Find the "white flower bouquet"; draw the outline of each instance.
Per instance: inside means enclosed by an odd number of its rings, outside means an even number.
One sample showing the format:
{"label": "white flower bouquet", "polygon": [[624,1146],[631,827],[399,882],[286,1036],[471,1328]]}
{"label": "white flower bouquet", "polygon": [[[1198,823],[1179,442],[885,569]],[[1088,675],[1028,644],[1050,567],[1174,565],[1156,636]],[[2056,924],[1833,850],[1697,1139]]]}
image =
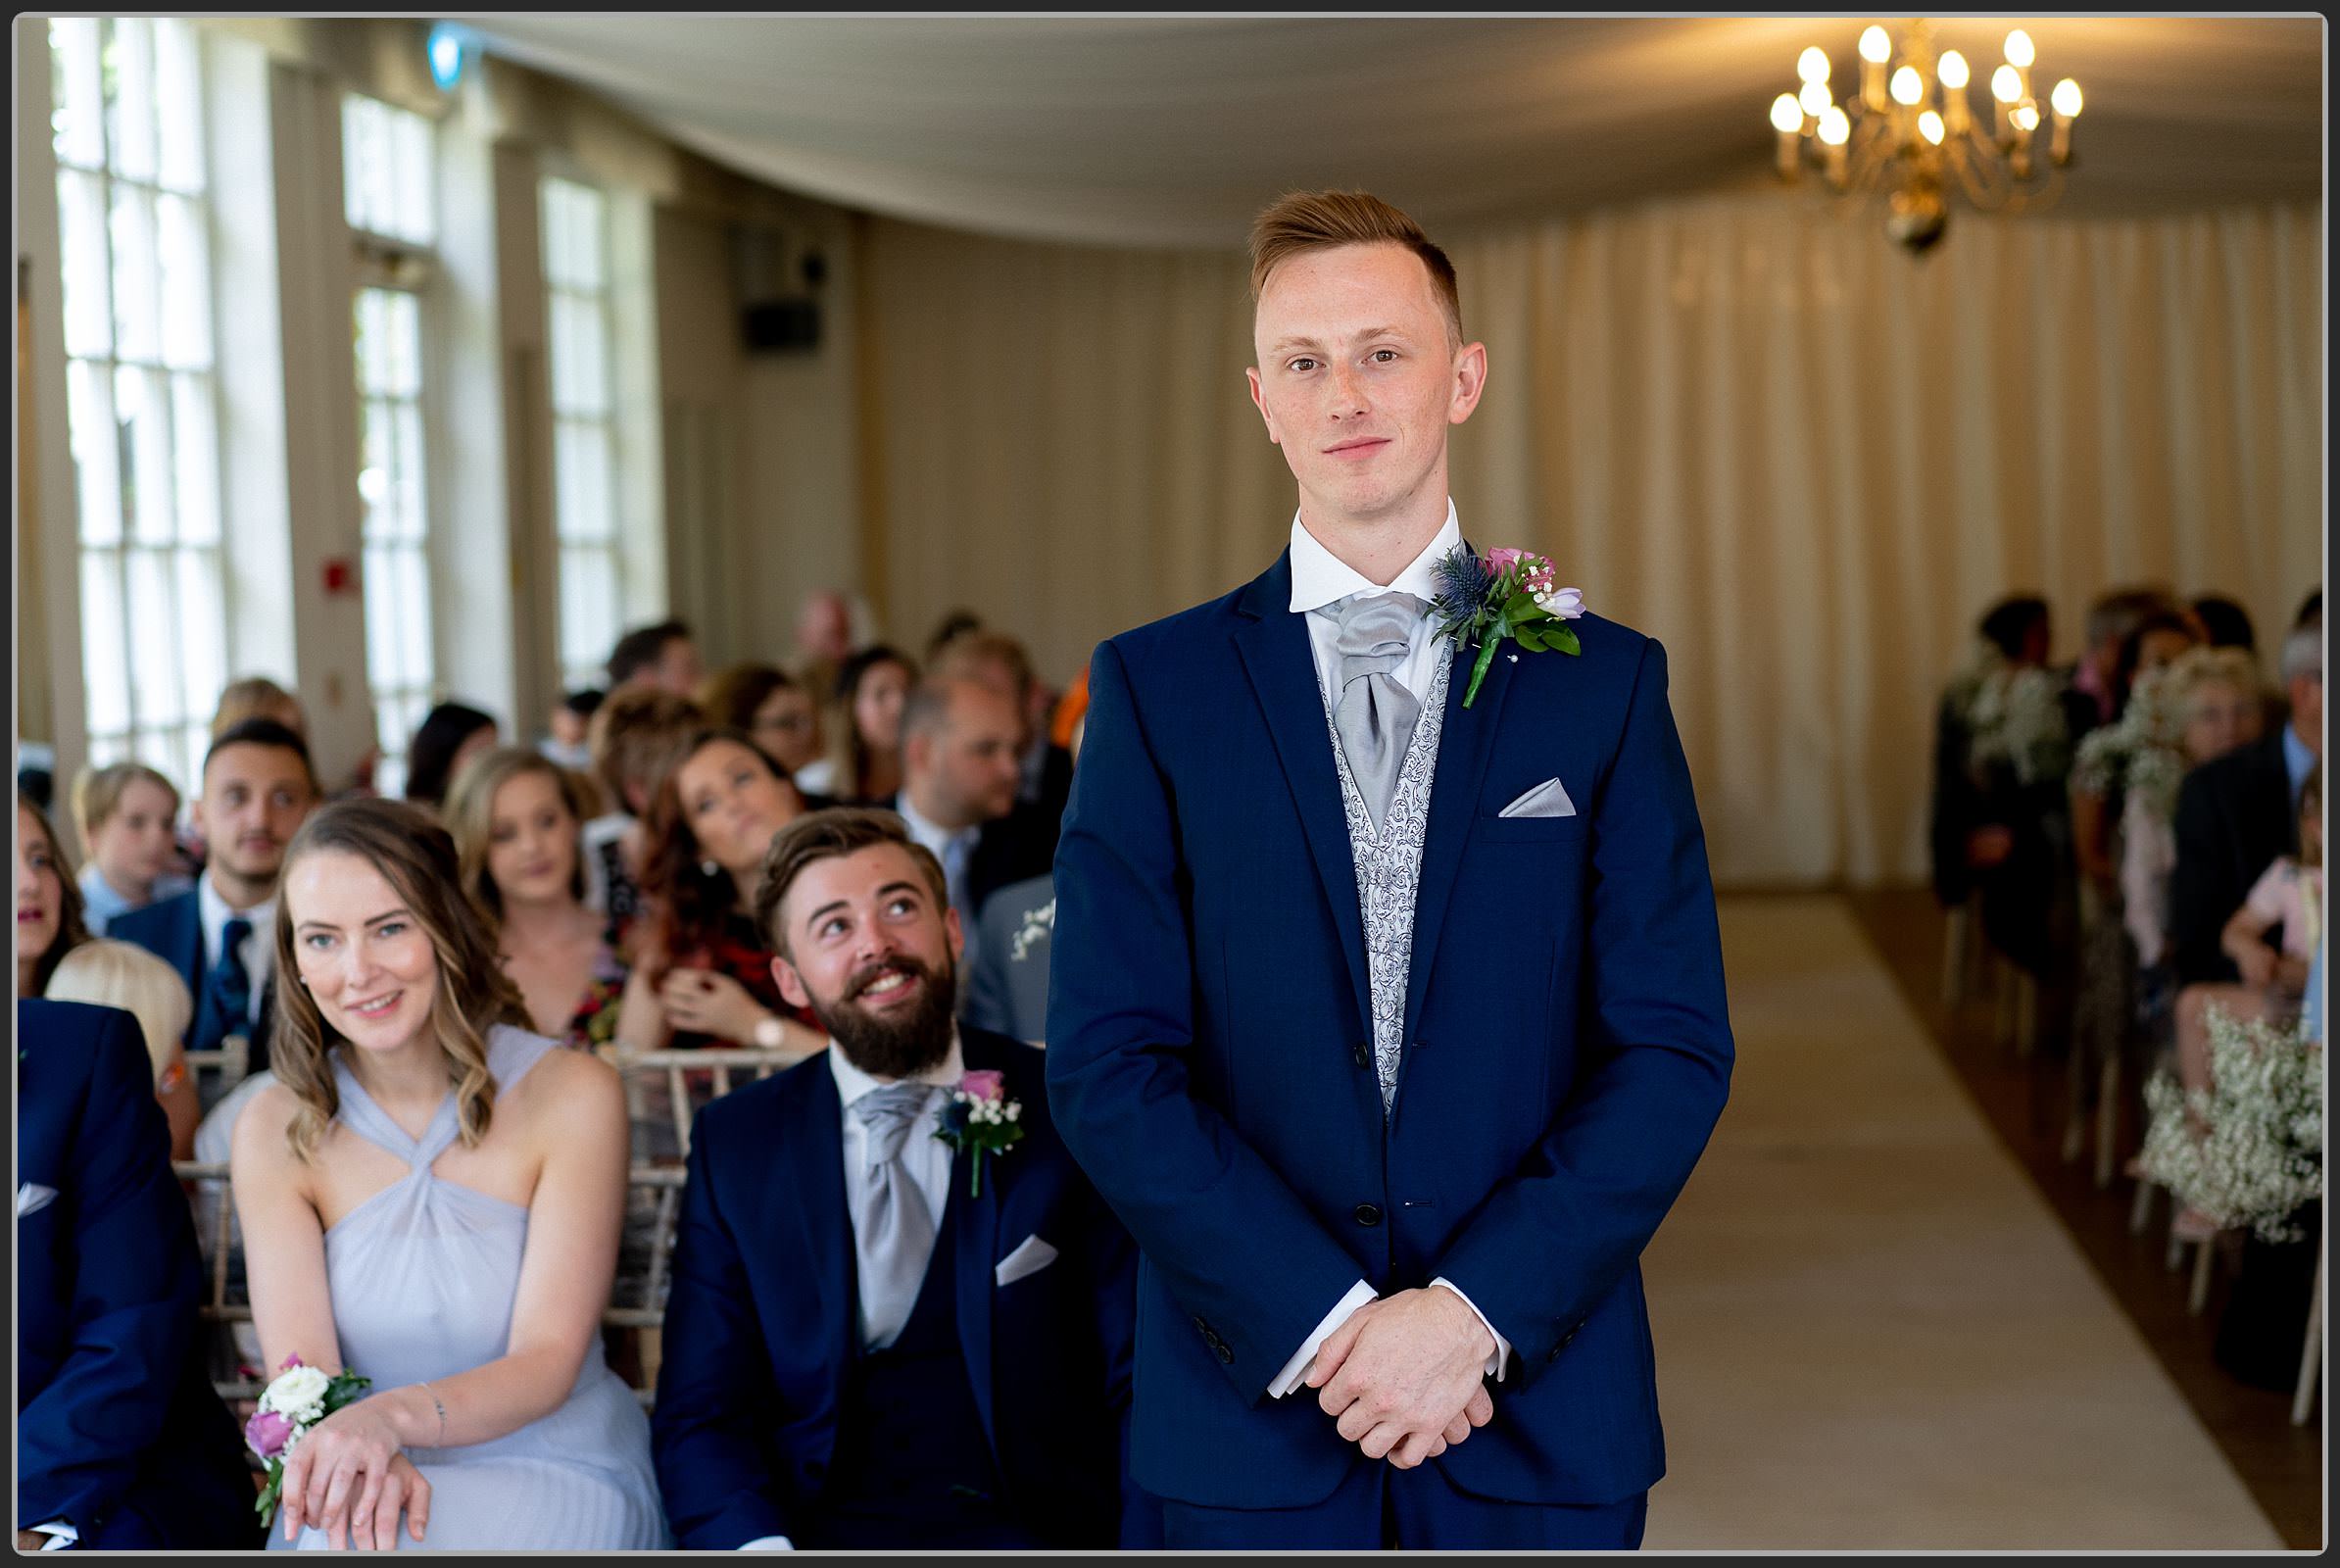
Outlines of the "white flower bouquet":
{"label": "white flower bouquet", "polygon": [[253,1451],[266,1462],[267,1482],[255,1504],[265,1528],[271,1524],[278,1502],[286,1459],[306,1433],[332,1413],[359,1398],[370,1385],[370,1380],[347,1369],[335,1375],[306,1364],[293,1354],[261,1395],[256,1411],[245,1425],[244,1435]]}
{"label": "white flower bouquet", "polygon": [[[2214,1088],[2188,1095],[2165,1072],[2145,1086],[2152,1117],[2140,1162],[2147,1175],[2223,1228],[2249,1226],[2266,1243],[2295,1241],[2302,1235],[2292,1217],[2301,1205],[2322,1195],[2323,1051],[2300,1022],[2240,1021],[2217,1006],[2208,1012]],[[2205,1130],[2199,1133],[2188,1123],[2189,1110]]]}

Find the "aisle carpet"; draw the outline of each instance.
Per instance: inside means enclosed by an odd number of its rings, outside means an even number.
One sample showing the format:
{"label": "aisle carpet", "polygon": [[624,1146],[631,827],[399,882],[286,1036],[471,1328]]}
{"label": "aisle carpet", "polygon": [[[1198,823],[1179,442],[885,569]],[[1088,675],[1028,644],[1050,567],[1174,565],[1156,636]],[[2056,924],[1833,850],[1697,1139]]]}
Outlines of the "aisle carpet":
{"label": "aisle carpet", "polygon": [[1647,1548],[2278,1548],[2279,1537],[2034,1188],[1972,1106],[1843,906],[1828,897],[1726,899],[1722,920],[1738,1058],[1729,1107],[1688,1187],[1644,1255],[1670,1471],[1650,1496]]}

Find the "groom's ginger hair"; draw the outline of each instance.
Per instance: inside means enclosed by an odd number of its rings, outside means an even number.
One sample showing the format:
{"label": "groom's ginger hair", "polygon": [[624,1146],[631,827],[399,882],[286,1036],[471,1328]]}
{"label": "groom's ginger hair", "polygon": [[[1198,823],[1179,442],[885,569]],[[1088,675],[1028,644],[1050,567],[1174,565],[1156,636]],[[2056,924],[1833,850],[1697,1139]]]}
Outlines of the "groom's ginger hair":
{"label": "groom's ginger hair", "polygon": [[1355,244],[1393,243],[1407,248],[1425,264],[1444,312],[1452,350],[1464,342],[1456,270],[1446,255],[1408,215],[1366,191],[1290,192],[1262,212],[1253,222],[1249,244],[1251,260],[1250,291],[1255,307],[1274,269],[1295,256],[1312,251]]}

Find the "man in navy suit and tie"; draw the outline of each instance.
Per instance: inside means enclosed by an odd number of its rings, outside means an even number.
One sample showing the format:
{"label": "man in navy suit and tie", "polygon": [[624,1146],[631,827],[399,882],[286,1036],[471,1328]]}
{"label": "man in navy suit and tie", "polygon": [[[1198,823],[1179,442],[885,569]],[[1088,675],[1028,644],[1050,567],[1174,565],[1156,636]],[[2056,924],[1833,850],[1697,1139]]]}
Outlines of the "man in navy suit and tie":
{"label": "man in navy suit and tie", "polygon": [[[1657,642],[1593,614],[1572,619],[1579,655],[1503,640],[1466,707],[1477,651],[1434,638],[1438,560],[1464,544],[1447,481],[1446,435],[1480,401],[1487,351],[1464,338],[1452,265],[1408,218],[1372,196],[1335,192],[1284,198],[1254,226],[1255,401],[1299,484],[1289,552],[1246,588],[1101,644],[1092,660],[1086,743],[1058,851],[1047,1082],[1061,1136],[1141,1247],[1132,1476],[1161,1499],[1169,1547],[1612,1549],[1640,1544],[1647,1491],[1663,1472],[1650,1331],[1636,1259],[1686,1180],[1724,1105],[1733,1054],[1705,846]],[[1496,544],[1528,522],[1481,518]]]}
{"label": "man in navy suit and tie", "polygon": [[19,1549],[258,1549],[264,1543],[254,1507],[257,1492],[234,1422],[208,1381],[200,1342],[201,1270],[188,1201],[171,1172],[169,1128],[153,1094],[151,1063],[135,1018],[121,1009],[27,999],[19,1002],[17,1258]]}
{"label": "man in navy suit and tie", "polygon": [[[652,1429],[658,1481],[682,1548],[1100,1548],[1158,1541],[1151,1503],[1124,1483],[1136,1251],[1050,1128],[1039,1051],[952,1021],[962,938],[939,863],[888,810],[834,808],[806,814],[774,837],[756,908],[784,994],[830,1029],[830,1048],[804,1064],[713,1101],[695,1120]],[[980,1159],[933,1136],[965,1075],[986,1073],[1012,1106],[1022,1139]]]}
{"label": "man in navy suit and tie", "polygon": [[206,754],[194,815],[206,841],[207,864],[194,889],[116,918],[108,934],[153,951],[177,968],[196,1004],[184,1045],[191,1051],[217,1051],[227,1036],[241,1033],[251,1041],[250,1071],[266,1068],[276,890],[285,849],[320,794],[306,744],[297,733],[273,719],[249,719],[219,734]]}

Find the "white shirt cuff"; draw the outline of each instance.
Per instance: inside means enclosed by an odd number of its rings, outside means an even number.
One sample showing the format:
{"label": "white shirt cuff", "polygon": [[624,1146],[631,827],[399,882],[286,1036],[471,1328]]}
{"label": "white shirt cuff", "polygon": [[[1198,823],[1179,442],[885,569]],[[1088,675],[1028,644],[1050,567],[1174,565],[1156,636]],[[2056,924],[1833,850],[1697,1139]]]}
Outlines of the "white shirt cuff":
{"label": "white shirt cuff", "polygon": [[1511,1345],[1459,1287],[1450,1280],[1442,1276],[1431,1282],[1435,1288],[1442,1286],[1454,1294],[1472,1310],[1493,1339],[1496,1348],[1487,1361],[1485,1372],[1501,1382],[1511,1354]]}
{"label": "white shirt cuff", "polygon": [[1367,1282],[1360,1279],[1322,1321],[1270,1384],[1267,1391],[1271,1397],[1281,1398],[1300,1385],[1319,1347],[1360,1307],[1376,1299],[1376,1294]]}
{"label": "white shirt cuff", "polygon": [[39,1549],[46,1551],[63,1549],[75,1544],[78,1539],[76,1527],[60,1520],[46,1522],[25,1527],[32,1531],[47,1534],[51,1539]]}
{"label": "white shirt cuff", "polygon": [[736,1549],[742,1551],[767,1550],[772,1551],[794,1551],[793,1544],[789,1538],[783,1535],[774,1535],[755,1539],[744,1544]]}

